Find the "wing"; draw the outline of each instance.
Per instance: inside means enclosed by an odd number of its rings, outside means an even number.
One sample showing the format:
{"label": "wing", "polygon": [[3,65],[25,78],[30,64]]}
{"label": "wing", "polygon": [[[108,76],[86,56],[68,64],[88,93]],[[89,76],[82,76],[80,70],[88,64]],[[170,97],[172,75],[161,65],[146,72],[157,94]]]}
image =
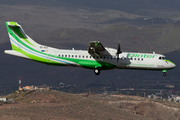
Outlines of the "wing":
{"label": "wing", "polygon": [[107,50],[103,47],[103,45],[98,41],[93,41],[89,43],[89,47],[88,50],[89,54],[100,54],[105,51]]}

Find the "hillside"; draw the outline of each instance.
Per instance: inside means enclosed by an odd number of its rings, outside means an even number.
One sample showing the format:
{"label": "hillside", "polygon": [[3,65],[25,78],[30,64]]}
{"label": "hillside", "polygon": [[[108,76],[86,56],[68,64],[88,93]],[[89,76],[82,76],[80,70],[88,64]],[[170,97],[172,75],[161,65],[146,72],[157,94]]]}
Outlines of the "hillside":
{"label": "hillside", "polygon": [[156,17],[168,19],[178,19],[179,21],[179,7],[180,1],[178,0],[170,0],[172,1],[166,0],[157,0],[159,1],[153,0],[135,0],[137,1],[131,0],[125,0],[127,1],[121,0],[110,0],[112,1],[106,0],[90,0],[92,1],[86,0],[75,0],[77,1],[71,0],[50,0],[52,1],[44,0],[37,0],[39,1],[33,0],[29,1],[17,0],[11,0],[5,1],[7,0],[1,0],[0,4],[15,5],[37,5],[51,7],[59,7],[72,5],[80,7],[89,7],[94,8],[118,10],[126,12],[145,16]]}
{"label": "hillside", "polygon": [[139,120],[143,120],[143,117],[139,116],[140,115],[135,115],[127,111],[112,107],[96,100],[91,99],[77,95],[70,94],[56,91],[49,91],[39,92],[33,91],[35,92],[26,92],[18,94],[13,94],[8,97],[10,98],[14,98],[17,103],[10,105],[12,104],[5,104],[0,108],[4,107],[0,111],[0,116],[4,116],[12,118],[14,116],[17,120],[17,118],[34,119],[69,119],[76,120],[74,119],[83,120],[98,120],[96,119],[103,120],[108,120],[110,119],[115,120],[119,119],[126,120],[130,120],[134,119]]}
{"label": "hillside", "polygon": [[[8,4],[4,4],[0,2],[0,11],[3,11],[0,16],[0,24],[1,26],[0,31],[2,36],[1,39],[0,43],[10,42],[8,40],[8,39],[6,31],[5,22],[8,21],[15,21],[21,24],[28,34],[32,37],[41,36],[58,29],[61,28],[83,28],[93,30],[99,30],[111,24],[112,23],[100,24],[111,20],[113,19],[122,18],[124,18],[131,20],[136,19],[143,16],[141,16],[137,15],[115,10],[102,9],[98,9],[85,7],[78,7],[73,5],[65,4],[64,3],[57,7],[35,4],[22,5],[23,1],[20,5],[18,1],[15,5]],[[47,2],[42,2],[45,3]]]}
{"label": "hillside", "polygon": [[166,24],[152,25],[145,27],[140,28],[126,24],[118,24],[110,26],[109,26],[98,31],[85,29],[83,28],[61,28],[54,31],[46,35],[35,38],[35,39],[40,40],[39,42],[47,45],[48,44],[57,48],[68,48],[68,49],[73,47],[77,49],[87,49],[90,41],[100,41],[103,45],[108,47],[117,48],[117,44],[119,40],[121,43],[122,51],[131,51],[148,52],[152,52],[154,51],[158,53],[166,53],[174,51],[180,49],[180,42],[179,40],[180,36],[179,31],[180,33],[180,24],[176,23],[178,24]]}
{"label": "hillside", "polygon": [[171,0],[173,1],[165,0],[135,0],[137,1],[131,0],[125,0],[127,1],[121,0],[110,0],[112,1],[106,0],[102,2],[102,0],[90,0],[92,1],[84,0],[76,0],[78,1],[70,0],[60,0],[61,2],[68,3],[75,5],[79,5],[84,6],[96,8],[106,9],[110,9],[123,11],[129,13],[146,16],[153,17],[157,17],[167,19],[174,19],[179,20],[179,7],[180,1],[178,0]]}
{"label": "hillside", "polygon": [[[94,41],[96,40],[101,41],[103,45],[109,47],[116,48],[119,40],[121,44],[122,51],[150,52],[151,54],[154,50],[157,53],[162,53],[166,55],[168,59],[172,60],[177,66],[175,69],[168,71],[166,79],[163,77],[161,71],[144,71],[126,70],[122,70],[102,71],[101,76],[95,76],[92,70],[88,70],[80,68],[69,67],[49,66],[31,61],[26,60],[12,56],[7,55],[2,52],[5,50],[11,49],[10,43],[6,43],[1,45],[0,50],[2,51],[0,54],[2,62],[0,64],[3,68],[0,71],[2,74],[0,83],[3,84],[1,92],[7,91],[10,92],[17,89],[18,85],[18,78],[22,77],[23,82],[22,83],[23,86],[28,85],[39,85],[46,84],[50,86],[58,86],[59,82],[63,82],[67,84],[90,84],[98,82],[105,85],[110,85],[115,82],[116,87],[122,87],[123,85],[134,86],[140,84],[144,80],[168,80],[173,81],[179,79],[178,70],[179,72],[179,43],[179,29],[178,24],[170,24],[154,25],[146,27],[140,29],[134,26],[129,25],[125,24],[119,24],[115,26],[114,25],[110,26],[98,31],[85,29],[86,28],[60,28],[42,36],[31,37],[39,43],[46,45],[52,46],[52,47],[69,49],[73,48],[86,50],[90,41]],[[27,25],[23,25],[24,30],[26,30]],[[28,35],[33,33],[26,32]]]}
{"label": "hillside", "polygon": [[[179,49],[179,22],[175,23],[168,23],[163,19],[157,19],[158,17],[153,19],[153,26],[150,16],[143,15],[143,16],[122,11],[118,10],[107,9],[101,8],[92,8],[84,6],[77,6],[70,0],[66,2],[62,0],[54,0],[49,5],[47,0],[43,2],[39,1],[31,1],[27,2],[21,1],[0,1],[0,10],[4,11],[0,17],[0,25],[2,26],[0,29],[2,37],[0,43],[9,43],[9,42],[4,22],[9,21],[16,21],[21,24],[28,35],[33,38],[38,42],[44,44],[54,46],[59,48],[63,48],[76,47],[79,49],[87,49],[88,43],[95,40],[100,41],[106,46],[116,48],[118,40],[122,43],[122,47],[124,51],[139,51],[150,52],[155,51],[161,53],[165,53],[174,51]],[[146,16],[149,20],[143,20]],[[143,1],[148,3],[147,0]],[[129,0],[129,3],[133,1]],[[97,1],[97,6],[99,3]]]}
{"label": "hillside", "polygon": [[[164,11],[167,7],[158,7],[152,11],[154,13],[155,18],[144,14],[139,15],[135,13],[138,7],[134,9],[134,13],[118,10],[120,9],[112,9],[115,1],[107,1],[102,4],[100,0],[95,4],[91,3],[90,6],[83,6],[84,2],[78,5],[70,0],[63,1],[55,0],[50,1],[46,0],[31,1],[15,0],[2,0],[0,3],[0,9],[1,13],[0,18],[0,33],[1,37],[0,44],[0,67],[1,65],[0,74],[0,94],[6,94],[18,89],[18,80],[20,76],[22,79],[22,86],[31,85],[39,85],[46,84],[49,86],[56,86],[61,82],[73,85],[98,83],[105,85],[110,85],[114,83],[116,87],[135,86],[142,83],[143,80],[152,80],[156,81],[161,80],[178,81],[179,79],[179,44],[179,21],[173,21],[177,16],[178,10],[176,14],[168,9],[168,12]],[[21,24],[25,32],[38,43],[58,48],[62,48],[71,49],[71,48],[87,50],[90,41],[101,41],[103,45],[108,47],[117,48],[118,41],[120,41],[122,50],[123,51],[153,52],[165,54],[169,59],[177,64],[177,67],[167,73],[167,78],[163,77],[161,72],[151,71],[121,70],[102,71],[100,76],[95,76],[92,70],[70,67],[48,66],[47,65],[4,54],[4,50],[10,50],[11,48],[5,25],[5,21],[16,21]],[[167,17],[161,18],[157,14],[161,13],[162,8],[165,13]],[[123,4],[128,7],[128,2],[129,0]],[[109,4],[110,8],[102,7]],[[172,20],[166,20],[171,16]],[[130,4],[130,7],[137,4]],[[150,4],[146,4],[147,9]],[[93,7],[92,5],[97,5],[97,7]],[[174,18],[170,15],[174,14]],[[147,3],[147,0],[142,1]],[[145,17],[149,20],[144,20]]]}
{"label": "hillside", "polygon": [[10,120],[31,119],[29,120],[36,119],[40,120],[43,119],[59,119],[82,120],[122,120],[152,120],[150,119],[156,120],[161,119],[165,120],[174,119],[180,119],[180,104],[175,103],[171,102],[165,102],[160,100],[156,100],[156,101],[140,97],[120,95],[112,95],[90,94],[87,93],[78,95],[79,94],[70,94],[62,92],[49,90],[51,91],[23,91],[19,93],[15,93],[8,95],[8,99],[13,99],[13,102],[6,103],[0,106],[0,119]]}

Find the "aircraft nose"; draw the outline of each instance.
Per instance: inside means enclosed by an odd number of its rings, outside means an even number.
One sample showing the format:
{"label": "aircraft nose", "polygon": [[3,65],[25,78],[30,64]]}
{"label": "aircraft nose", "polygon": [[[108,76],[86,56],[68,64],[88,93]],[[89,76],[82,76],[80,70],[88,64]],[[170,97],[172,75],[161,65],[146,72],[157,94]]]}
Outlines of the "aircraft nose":
{"label": "aircraft nose", "polygon": [[176,66],[173,62],[169,62],[172,64],[170,64],[171,68],[175,68]]}
{"label": "aircraft nose", "polygon": [[175,68],[176,66],[172,61],[168,60],[166,60],[167,63],[170,68]]}
{"label": "aircraft nose", "polygon": [[176,65],[172,63],[172,67],[175,68],[176,66]]}

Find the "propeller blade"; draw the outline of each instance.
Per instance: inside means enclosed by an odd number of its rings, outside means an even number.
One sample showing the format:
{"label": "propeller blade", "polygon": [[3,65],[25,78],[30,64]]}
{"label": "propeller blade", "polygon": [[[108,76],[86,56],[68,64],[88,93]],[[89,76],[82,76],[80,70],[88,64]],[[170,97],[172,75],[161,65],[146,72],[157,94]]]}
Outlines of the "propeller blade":
{"label": "propeller blade", "polygon": [[117,55],[117,63],[119,60],[119,54],[123,53],[121,51],[120,42],[118,42],[118,47],[116,55]]}
{"label": "propeller blade", "polygon": [[119,54],[117,58],[117,64],[119,60]]}
{"label": "propeller blade", "polygon": [[121,51],[120,42],[118,42],[118,45],[117,54],[123,53]]}

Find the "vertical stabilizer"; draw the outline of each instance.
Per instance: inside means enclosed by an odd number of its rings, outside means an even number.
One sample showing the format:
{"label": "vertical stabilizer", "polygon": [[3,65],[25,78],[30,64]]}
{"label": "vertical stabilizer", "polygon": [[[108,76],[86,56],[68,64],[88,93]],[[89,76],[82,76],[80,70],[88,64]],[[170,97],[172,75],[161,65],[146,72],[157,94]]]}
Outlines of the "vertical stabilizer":
{"label": "vertical stabilizer", "polygon": [[8,32],[9,37],[11,44],[13,50],[19,50],[24,46],[29,47],[27,46],[35,48],[40,46],[39,44],[34,41],[28,36],[26,34],[22,28],[21,25],[20,25],[16,22],[6,22],[6,25]]}

